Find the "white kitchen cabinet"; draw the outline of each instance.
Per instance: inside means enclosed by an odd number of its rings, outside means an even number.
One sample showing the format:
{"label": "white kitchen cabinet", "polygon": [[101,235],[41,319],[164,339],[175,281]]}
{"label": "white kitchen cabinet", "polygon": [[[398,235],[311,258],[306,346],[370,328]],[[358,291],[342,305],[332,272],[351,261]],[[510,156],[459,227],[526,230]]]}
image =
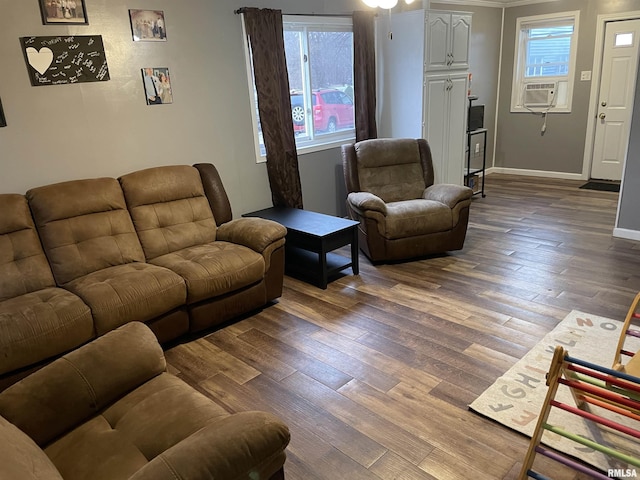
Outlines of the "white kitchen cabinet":
{"label": "white kitchen cabinet", "polygon": [[[450,65],[439,70],[427,68],[430,45],[429,39],[434,37],[429,30],[428,20],[433,18],[432,11],[416,10],[378,17],[376,26],[377,38],[378,133],[380,138],[426,138],[432,150],[436,183],[453,183],[463,185],[464,174],[466,139],[468,72],[464,69],[455,69]],[[471,14],[455,14],[464,17],[468,35],[471,24]],[[451,20],[452,13],[436,11],[434,15],[443,15]],[[458,65],[468,64],[468,51],[465,61]]]}
{"label": "white kitchen cabinet", "polygon": [[464,168],[466,148],[467,92],[468,75],[465,71],[460,73],[426,75],[424,84],[423,105],[424,119],[422,136],[427,139],[430,145],[433,159],[436,183],[453,183],[462,185],[464,180]]}
{"label": "white kitchen cabinet", "polygon": [[471,29],[471,14],[467,13],[438,11],[426,11],[426,29],[425,50],[426,56],[425,67],[426,71],[455,70],[469,70],[469,52]]}

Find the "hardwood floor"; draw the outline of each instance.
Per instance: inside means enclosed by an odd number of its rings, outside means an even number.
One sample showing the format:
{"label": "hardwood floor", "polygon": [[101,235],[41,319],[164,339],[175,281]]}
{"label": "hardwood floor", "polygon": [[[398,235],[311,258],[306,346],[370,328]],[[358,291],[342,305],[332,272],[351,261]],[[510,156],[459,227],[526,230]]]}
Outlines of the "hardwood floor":
{"label": "hardwood floor", "polygon": [[[346,275],[330,283],[325,291],[285,276],[284,294],[278,302],[255,314],[195,340],[172,347],[166,353],[172,371],[231,411],[258,409],[276,413],[289,425],[292,435],[285,471],[287,480],[338,479],[516,479],[529,439],[467,410],[467,406],[573,309],[622,320],[635,294],[640,290],[640,243],[612,238],[618,194],[577,189],[584,182],[498,175],[487,177],[486,198],[474,197],[465,249],[444,256],[397,264],[374,266],[361,254],[360,276]],[[544,460],[538,470],[559,479],[588,478]]]}

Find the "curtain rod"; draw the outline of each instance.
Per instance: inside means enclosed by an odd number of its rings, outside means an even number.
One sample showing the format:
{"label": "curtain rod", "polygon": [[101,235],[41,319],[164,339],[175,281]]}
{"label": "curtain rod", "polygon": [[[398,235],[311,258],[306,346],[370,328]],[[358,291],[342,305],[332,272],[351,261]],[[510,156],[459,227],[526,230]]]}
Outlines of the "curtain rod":
{"label": "curtain rod", "polygon": [[[306,14],[298,13],[284,13],[281,15],[294,16],[312,16],[335,17],[347,17],[351,18],[353,14],[328,14],[310,13]],[[234,11],[234,14],[240,14],[246,11],[247,7],[242,7]]]}

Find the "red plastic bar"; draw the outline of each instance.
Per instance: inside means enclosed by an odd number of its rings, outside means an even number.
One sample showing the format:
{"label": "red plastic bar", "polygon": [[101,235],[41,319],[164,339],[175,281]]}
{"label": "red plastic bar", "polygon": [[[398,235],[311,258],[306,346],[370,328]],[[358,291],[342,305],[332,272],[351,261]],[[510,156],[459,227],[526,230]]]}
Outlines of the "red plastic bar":
{"label": "red plastic bar", "polygon": [[611,401],[628,407],[634,409],[638,409],[639,403],[612,392],[577,381],[560,378],[559,377],[558,382],[568,386]]}
{"label": "red plastic bar", "polygon": [[619,431],[633,437],[640,439],[640,431],[634,429],[610,420],[572,406],[559,402],[555,400],[551,400],[551,404],[554,406],[587,419]]}

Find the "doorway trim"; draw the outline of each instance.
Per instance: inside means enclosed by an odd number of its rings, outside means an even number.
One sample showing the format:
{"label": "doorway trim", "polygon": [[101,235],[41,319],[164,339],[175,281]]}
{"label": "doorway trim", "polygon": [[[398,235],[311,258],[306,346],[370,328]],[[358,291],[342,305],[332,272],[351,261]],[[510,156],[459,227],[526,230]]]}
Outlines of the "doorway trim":
{"label": "doorway trim", "polygon": [[[640,19],[640,11],[630,11],[613,14],[602,14],[597,17],[596,35],[594,53],[594,58],[592,70],[592,77],[588,115],[588,119],[585,138],[585,145],[583,161],[582,177],[585,181],[590,178],[595,137],[595,133],[597,108],[597,98],[600,87],[600,83],[604,46],[606,22]],[[622,180],[624,180],[624,168],[626,165],[626,158],[623,167]]]}

